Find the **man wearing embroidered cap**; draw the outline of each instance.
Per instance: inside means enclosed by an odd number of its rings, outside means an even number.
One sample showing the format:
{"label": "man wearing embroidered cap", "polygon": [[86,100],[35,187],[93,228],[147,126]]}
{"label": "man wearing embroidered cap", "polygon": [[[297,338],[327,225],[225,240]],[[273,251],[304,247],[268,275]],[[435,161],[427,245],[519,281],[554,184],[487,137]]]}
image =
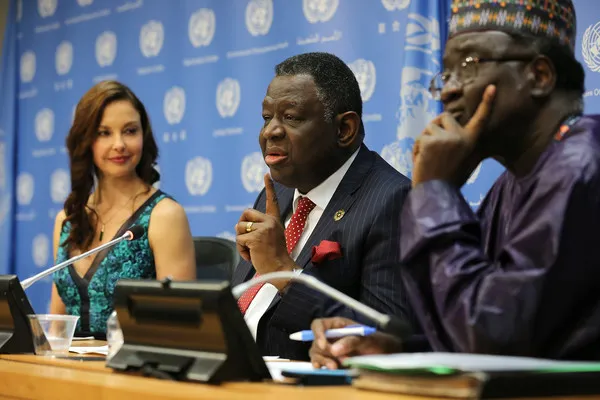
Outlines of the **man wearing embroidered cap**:
{"label": "man wearing embroidered cap", "polygon": [[[444,112],[433,120],[418,138],[414,150],[413,188],[403,208],[400,250],[405,269],[404,278],[412,305],[425,330],[430,345],[437,351],[468,352],[546,357],[564,359],[600,359],[600,247],[597,236],[600,225],[600,116],[581,117],[584,71],[574,57],[576,14],[571,0],[454,0],[442,71],[431,83],[431,93],[443,102]],[[344,338],[332,346],[322,340],[322,330],[347,324],[345,320],[316,320],[312,326],[318,339],[313,346],[314,359],[330,354],[324,361],[354,353],[407,350],[405,344],[380,334],[364,340]],[[494,158],[506,167],[475,214],[460,194],[460,189],[475,167],[485,158]]]}

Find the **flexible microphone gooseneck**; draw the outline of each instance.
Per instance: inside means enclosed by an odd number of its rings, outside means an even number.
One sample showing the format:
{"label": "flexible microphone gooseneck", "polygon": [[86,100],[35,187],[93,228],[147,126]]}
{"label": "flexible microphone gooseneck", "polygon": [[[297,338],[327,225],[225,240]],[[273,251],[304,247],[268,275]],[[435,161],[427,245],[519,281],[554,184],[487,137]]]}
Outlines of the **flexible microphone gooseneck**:
{"label": "flexible microphone gooseneck", "polygon": [[142,236],[144,232],[144,228],[138,224],[132,227],[121,236],[115,239],[79,255],[71,258],[50,268],[22,281],[21,286],[26,289],[36,282],[49,275],[84,258],[117,244],[124,240],[135,240]]}
{"label": "flexible microphone gooseneck", "polygon": [[409,324],[394,316],[387,315],[361,303],[353,298],[322,282],[313,276],[305,274],[298,274],[294,272],[281,271],[264,274],[236,286],[232,288],[232,294],[237,299],[248,289],[258,284],[280,279],[289,279],[293,281],[298,281],[318,291],[327,295],[357,312],[370,320],[376,322],[379,330],[396,336],[402,339],[405,339],[412,335],[412,330]]}

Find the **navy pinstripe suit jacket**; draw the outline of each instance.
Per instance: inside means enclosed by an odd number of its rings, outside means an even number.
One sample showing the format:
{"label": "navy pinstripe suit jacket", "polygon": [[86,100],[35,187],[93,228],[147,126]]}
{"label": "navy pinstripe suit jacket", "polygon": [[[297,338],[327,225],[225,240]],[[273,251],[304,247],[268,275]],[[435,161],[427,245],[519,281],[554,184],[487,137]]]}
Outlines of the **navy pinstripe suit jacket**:
{"label": "navy pinstripe suit jacket", "polygon": [[[363,145],[354,161],[345,175],[307,242],[296,259],[296,264],[304,269],[304,273],[310,274],[354,298],[384,313],[393,314],[414,321],[403,288],[400,268],[399,229],[401,208],[411,186],[410,180],[399,173],[377,154]],[[361,317],[351,310],[322,294],[300,283],[292,283],[283,296],[277,295],[260,321],[257,333],[257,343],[264,355],[274,355],[297,360],[307,360],[310,343],[289,341],[289,333],[310,328],[312,320],[319,317],[343,316],[362,321]],[[342,249],[342,258],[324,262],[314,265],[311,261],[312,247],[318,245],[322,240],[337,241]],[[275,183],[275,189],[280,207],[282,224],[292,209],[294,189]],[[253,266],[243,259],[237,267],[232,280],[232,286],[248,280],[256,274]],[[265,193],[263,189],[254,205],[255,209],[265,213]],[[345,215],[338,222],[333,217],[338,210],[345,210]]]}

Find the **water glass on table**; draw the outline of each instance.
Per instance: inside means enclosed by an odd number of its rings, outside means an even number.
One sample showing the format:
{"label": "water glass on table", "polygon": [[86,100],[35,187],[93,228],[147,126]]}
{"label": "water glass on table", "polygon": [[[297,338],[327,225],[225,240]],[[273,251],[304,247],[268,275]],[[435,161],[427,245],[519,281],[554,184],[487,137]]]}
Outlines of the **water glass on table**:
{"label": "water glass on table", "polygon": [[79,316],[51,314],[36,314],[34,315],[28,315],[29,320],[32,330],[34,349],[36,355],[55,356],[59,355],[63,356],[68,354],[74,334]]}

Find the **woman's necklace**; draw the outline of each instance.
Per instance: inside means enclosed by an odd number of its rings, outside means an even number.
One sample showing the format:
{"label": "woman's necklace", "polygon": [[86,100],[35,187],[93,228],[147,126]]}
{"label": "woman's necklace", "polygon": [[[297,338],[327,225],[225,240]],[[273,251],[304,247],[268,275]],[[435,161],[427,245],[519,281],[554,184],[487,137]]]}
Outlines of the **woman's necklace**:
{"label": "woman's necklace", "polygon": [[99,213],[97,211],[96,214],[101,224],[101,228],[99,236],[99,241],[102,242],[105,230],[105,225],[112,221],[117,214],[121,210],[131,202],[131,200],[135,198],[137,194],[132,196],[131,196],[127,202],[116,210],[113,214],[109,219],[105,221],[101,218]]}

